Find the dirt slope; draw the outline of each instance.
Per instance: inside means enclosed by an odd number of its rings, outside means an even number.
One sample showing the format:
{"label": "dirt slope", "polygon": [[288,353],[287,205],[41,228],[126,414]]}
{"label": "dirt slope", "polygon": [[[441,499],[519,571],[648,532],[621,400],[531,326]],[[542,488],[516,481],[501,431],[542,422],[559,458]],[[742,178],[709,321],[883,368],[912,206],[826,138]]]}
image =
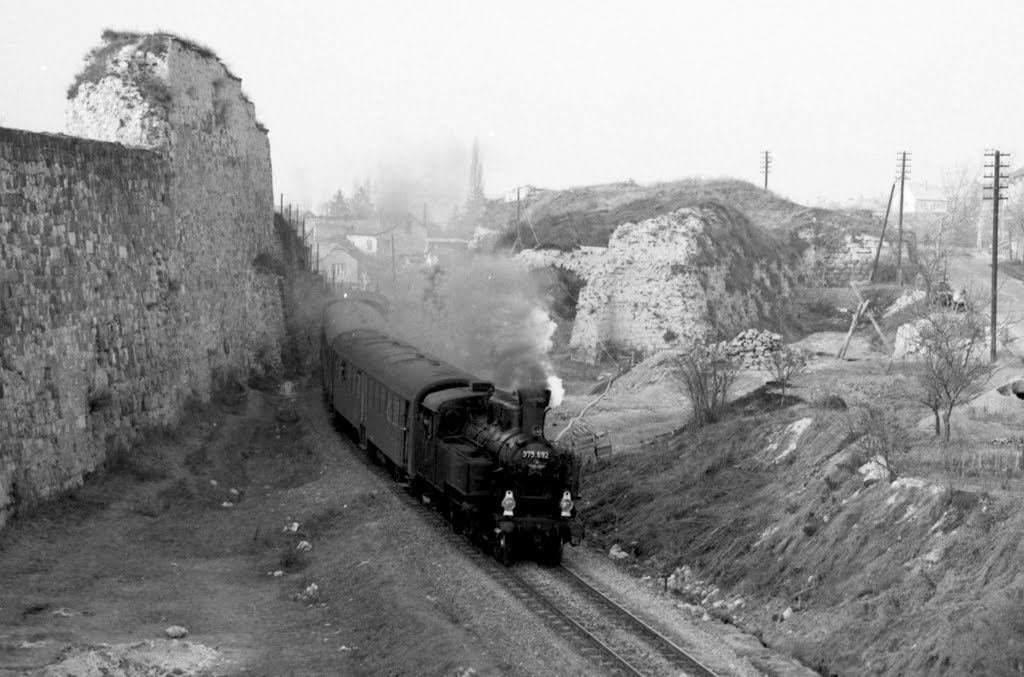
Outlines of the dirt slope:
{"label": "dirt slope", "polygon": [[[338,451],[345,443],[329,423],[315,383],[290,398],[271,390],[240,389],[215,406],[194,409],[181,429],[152,436],[99,477],[39,513],[19,517],[0,536],[0,676],[165,677],[172,675],[485,675],[584,674],[590,669],[541,627],[498,586],[439,544],[435,532],[387,492],[353,453]],[[188,629],[185,639],[171,641],[164,632],[172,625]]]}
{"label": "dirt slope", "polygon": [[[588,467],[583,488],[590,538],[608,548],[617,543],[630,554],[622,563],[638,575],[674,576],[675,597],[759,635],[771,647],[789,651],[825,675],[1015,675],[1024,665],[1024,515],[1023,406],[968,410],[958,423],[962,436],[947,448],[933,441],[924,410],[896,392],[906,392],[907,379],[876,358],[844,363],[823,358],[814,371],[799,378],[792,393],[801,398],[782,405],[774,391],[762,390],[738,401],[727,421],[699,430],[684,428],[648,443],[642,453],[614,455]],[[850,413],[869,403],[884,403],[900,413],[912,431],[913,451],[898,460],[899,480],[870,480],[858,471],[868,460],[852,434]],[[840,396],[850,410],[833,410]]]}

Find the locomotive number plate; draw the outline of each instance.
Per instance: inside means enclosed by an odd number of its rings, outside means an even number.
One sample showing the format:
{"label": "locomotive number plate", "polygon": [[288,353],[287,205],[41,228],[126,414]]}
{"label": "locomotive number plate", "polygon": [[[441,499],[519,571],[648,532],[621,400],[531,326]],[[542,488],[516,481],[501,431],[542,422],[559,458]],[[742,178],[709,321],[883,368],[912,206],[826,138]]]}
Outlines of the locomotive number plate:
{"label": "locomotive number plate", "polygon": [[547,460],[549,457],[549,450],[535,450],[527,449],[522,452],[522,456],[527,459],[534,459]]}

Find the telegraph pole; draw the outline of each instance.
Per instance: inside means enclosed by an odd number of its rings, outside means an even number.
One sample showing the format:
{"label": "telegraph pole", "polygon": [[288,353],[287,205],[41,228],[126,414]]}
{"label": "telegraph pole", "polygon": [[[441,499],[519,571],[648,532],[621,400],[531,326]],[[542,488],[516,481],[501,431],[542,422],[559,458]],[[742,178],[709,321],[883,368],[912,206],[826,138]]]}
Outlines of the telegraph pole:
{"label": "telegraph pole", "polygon": [[764,177],[764,189],[768,190],[768,176],[772,160],[770,151],[766,150],[761,153],[761,171]]}
{"label": "telegraph pole", "polygon": [[897,284],[903,286],[902,259],[903,227],[904,203],[904,193],[905,183],[909,169],[908,162],[909,152],[903,151],[897,154],[897,178],[900,184],[900,192],[898,226],[897,261]]}
{"label": "telegraph pole", "polygon": [[873,283],[878,264],[887,226],[892,204],[895,188],[895,181],[891,188],[883,223],[882,232],[881,232],[875,254],[869,279],[869,283]]}
{"label": "telegraph pole", "polygon": [[521,251],[523,247],[521,236],[521,203],[520,188],[517,186],[516,193],[516,251]]}
{"label": "telegraph pole", "polygon": [[983,167],[993,170],[991,174],[985,174],[984,179],[992,181],[983,185],[983,200],[992,200],[993,206],[991,281],[990,345],[990,362],[994,363],[996,359],[997,345],[997,290],[998,268],[998,249],[999,245],[998,230],[999,202],[1006,199],[1006,195],[1001,195],[1001,191],[1007,189],[1006,177],[1001,176],[1001,169],[1009,169],[1009,153],[1002,153],[998,150],[990,150],[985,152],[986,162]]}

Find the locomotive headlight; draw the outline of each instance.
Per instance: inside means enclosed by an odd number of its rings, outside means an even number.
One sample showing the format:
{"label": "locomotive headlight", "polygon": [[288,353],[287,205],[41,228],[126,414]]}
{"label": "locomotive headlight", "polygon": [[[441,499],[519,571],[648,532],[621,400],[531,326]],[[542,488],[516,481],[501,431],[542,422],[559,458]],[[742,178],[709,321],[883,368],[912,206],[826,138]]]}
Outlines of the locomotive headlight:
{"label": "locomotive headlight", "polygon": [[570,491],[565,491],[559,504],[561,511],[561,517],[571,517],[571,512],[574,505]]}
{"label": "locomotive headlight", "polygon": [[510,490],[506,490],[504,498],[501,502],[501,506],[503,509],[503,516],[508,517],[512,517],[516,503],[513,496],[513,492]]}

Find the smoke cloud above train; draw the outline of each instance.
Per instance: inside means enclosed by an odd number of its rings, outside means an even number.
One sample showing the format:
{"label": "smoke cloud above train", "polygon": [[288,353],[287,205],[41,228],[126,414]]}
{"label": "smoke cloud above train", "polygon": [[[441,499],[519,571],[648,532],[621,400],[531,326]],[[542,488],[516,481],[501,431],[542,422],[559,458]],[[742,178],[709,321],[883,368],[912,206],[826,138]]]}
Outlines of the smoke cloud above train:
{"label": "smoke cloud above train", "polygon": [[556,325],[548,314],[543,295],[526,268],[515,261],[484,256],[476,256],[446,270],[434,269],[406,273],[399,281],[400,290],[390,318],[393,331],[406,341],[420,347],[457,366],[494,382],[499,389],[514,389],[530,384],[545,384],[552,392],[551,407],[557,406],[565,393],[548,357]]}

